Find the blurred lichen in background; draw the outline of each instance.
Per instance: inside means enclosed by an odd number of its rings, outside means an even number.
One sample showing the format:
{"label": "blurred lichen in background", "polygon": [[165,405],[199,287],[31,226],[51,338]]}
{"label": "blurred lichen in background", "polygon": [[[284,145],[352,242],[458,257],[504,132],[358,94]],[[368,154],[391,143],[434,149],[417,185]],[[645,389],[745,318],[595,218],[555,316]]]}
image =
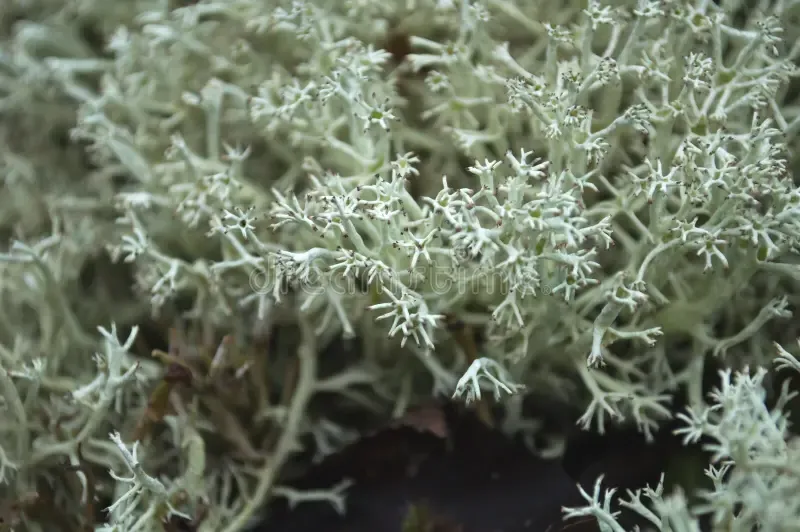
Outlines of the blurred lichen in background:
{"label": "blurred lichen in background", "polygon": [[[434,396],[464,398],[486,422],[533,443],[540,425],[521,406],[527,396],[553,397],[584,412],[577,423],[586,430],[603,432],[611,422],[632,422],[646,437],[676,421],[689,442],[703,439],[715,463],[706,472],[714,487],[692,509],[681,491],[645,490],[621,505],[650,519],[657,530],[695,530],[697,512],[710,515],[716,530],[795,530],[800,521],[800,460],[786,417],[795,385],[775,376],[776,345],[793,349],[800,330],[791,316],[797,305],[800,262],[799,130],[800,3],[797,0],[4,0],[0,6],[0,517],[13,530],[159,531],[177,521],[201,530],[240,530],[259,516],[270,496],[303,497],[280,484],[302,449],[315,461],[333,453],[354,438],[365,420],[399,416]],[[596,517],[603,530],[622,530],[607,507],[604,488],[586,494],[588,506],[565,514]],[[333,487],[306,496],[344,505],[346,489]],[[800,370],[800,362],[777,346],[780,367]],[[706,385],[713,368],[724,368],[712,395]],[[560,453],[557,438],[542,453]]]}

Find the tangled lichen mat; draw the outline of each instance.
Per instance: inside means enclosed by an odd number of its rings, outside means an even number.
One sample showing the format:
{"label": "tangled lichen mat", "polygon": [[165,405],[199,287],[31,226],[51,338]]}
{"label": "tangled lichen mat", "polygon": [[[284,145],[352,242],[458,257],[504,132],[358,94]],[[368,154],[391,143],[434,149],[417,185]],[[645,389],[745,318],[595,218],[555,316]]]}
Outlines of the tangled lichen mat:
{"label": "tangled lichen mat", "polygon": [[[800,80],[800,1],[788,0],[2,0],[0,18],[0,530],[111,532],[293,530],[289,524],[265,529],[289,514],[299,530],[474,531],[553,530],[576,523],[595,531],[800,531],[800,446],[792,422],[800,412],[792,399],[800,390],[796,311],[800,290]],[[680,443],[660,461],[644,460],[664,474],[638,484],[613,480],[636,466],[599,458],[634,441],[610,436],[618,430],[641,437],[644,447]],[[546,470],[573,493],[522,488]],[[520,457],[514,483],[486,464],[503,455]],[[425,500],[387,471],[443,488]],[[575,447],[584,436],[600,443]]]}

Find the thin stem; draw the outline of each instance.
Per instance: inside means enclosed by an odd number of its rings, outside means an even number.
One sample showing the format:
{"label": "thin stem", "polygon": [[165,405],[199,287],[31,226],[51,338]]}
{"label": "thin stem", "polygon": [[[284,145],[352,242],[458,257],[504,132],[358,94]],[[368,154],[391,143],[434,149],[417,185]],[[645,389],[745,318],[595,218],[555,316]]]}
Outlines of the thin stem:
{"label": "thin stem", "polygon": [[301,428],[301,423],[304,418],[307,406],[315,391],[315,387],[317,366],[316,339],[311,326],[302,319],[303,330],[303,342],[298,349],[299,371],[297,383],[289,408],[285,426],[273,454],[268,459],[258,475],[259,480],[255,490],[240,513],[224,528],[222,532],[238,532],[246,527],[251,517],[264,505],[282,467],[294,450]]}

